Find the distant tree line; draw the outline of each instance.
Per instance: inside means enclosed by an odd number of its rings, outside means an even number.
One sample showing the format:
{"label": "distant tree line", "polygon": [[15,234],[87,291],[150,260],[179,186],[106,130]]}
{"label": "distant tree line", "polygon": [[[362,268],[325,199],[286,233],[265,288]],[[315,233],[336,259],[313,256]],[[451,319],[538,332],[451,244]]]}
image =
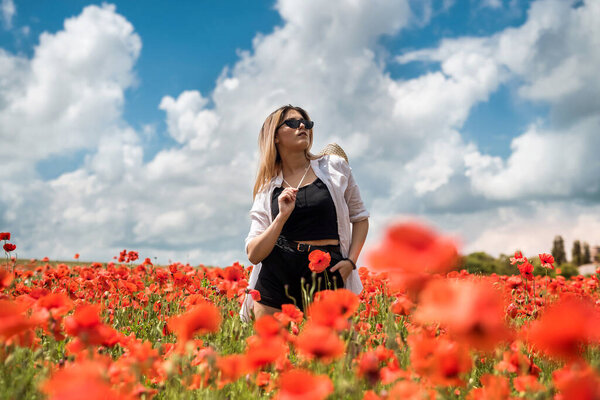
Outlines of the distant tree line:
{"label": "distant tree line", "polygon": [[[583,246],[579,240],[574,241],[571,253],[571,262],[568,262],[563,238],[558,234],[554,239],[551,253],[555,260],[555,270],[547,270],[543,268],[537,255],[534,257],[524,254],[529,260],[534,267],[534,275],[544,275],[555,276],[559,274],[568,278],[579,273],[577,267],[584,264],[588,264],[592,262],[590,247],[589,243],[583,242]],[[469,273],[490,274],[495,273],[499,275],[513,275],[520,274],[516,265],[511,265],[510,260],[511,255],[502,254],[496,258],[484,252],[475,252],[462,257],[460,268],[465,268]],[[596,257],[595,261],[600,262],[600,252]]]}
{"label": "distant tree line", "polygon": [[[590,247],[588,243],[584,242],[582,247],[580,240],[574,240],[571,255],[571,263],[576,266],[593,263],[592,262]],[[560,265],[567,262],[563,238],[559,235],[557,235],[554,240],[551,254],[553,255],[557,264]],[[595,258],[599,258],[597,254]]]}

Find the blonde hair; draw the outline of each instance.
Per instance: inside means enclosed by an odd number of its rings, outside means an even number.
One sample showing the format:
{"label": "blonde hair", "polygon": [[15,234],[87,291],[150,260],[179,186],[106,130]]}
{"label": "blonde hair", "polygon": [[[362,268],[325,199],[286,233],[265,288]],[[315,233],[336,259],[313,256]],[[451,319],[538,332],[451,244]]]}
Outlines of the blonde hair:
{"label": "blonde hair", "polygon": [[[295,110],[299,112],[305,120],[311,120],[307,112],[302,108],[294,106],[288,104],[279,108],[270,114],[266,119],[260,131],[258,139],[259,151],[259,162],[258,169],[253,191],[253,200],[258,193],[266,187],[273,177],[277,176],[282,169],[282,161],[275,145],[275,135],[277,128],[283,121],[285,114],[288,110]],[[313,141],[313,129],[308,130],[309,144],[305,151],[305,155],[307,159],[311,160],[320,158],[320,156],[312,154],[310,151]]]}

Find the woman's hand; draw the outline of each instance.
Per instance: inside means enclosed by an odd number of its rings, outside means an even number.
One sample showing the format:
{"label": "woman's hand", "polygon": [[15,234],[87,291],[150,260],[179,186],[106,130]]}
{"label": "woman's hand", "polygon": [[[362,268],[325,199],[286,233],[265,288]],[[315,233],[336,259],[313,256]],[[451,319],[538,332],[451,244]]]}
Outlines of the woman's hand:
{"label": "woman's hand", "polygon": [[330,269],[331,272],[339,271],[343,279],[344,283],[345,284],[349,276],[353,269],[353,267],[352,263],[347,260],[341,260]]}
{"label": "woman's hand", "polygon": [[298,189],[293,188],[289,187],[283,190],[279,196],[278,199],[279,214],[287,220],[287,219],[294,209],[295,207],[296,196]]}

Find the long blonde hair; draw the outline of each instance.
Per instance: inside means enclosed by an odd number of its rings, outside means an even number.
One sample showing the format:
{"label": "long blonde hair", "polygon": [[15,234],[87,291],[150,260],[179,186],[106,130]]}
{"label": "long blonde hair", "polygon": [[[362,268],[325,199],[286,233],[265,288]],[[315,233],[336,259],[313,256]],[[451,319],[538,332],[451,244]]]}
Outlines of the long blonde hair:
{"label": "long blonde hair", "polygon": [[[295,110],[299,112],[305,120],[311,120],[307,112],[302,108],[294,106],[288,104],[279,108],[270,114],[266,119],[260,131],[258,139],[259,151],[259,165],[253,191],[253,199],[270,182],[273,177],[277,176],[282,169],[282,161],[275,145],[275,133],[278,127],[283,121],[285,114],[288,110]],[[306,158],[310,160],[317,159],[321,156],[312,154],[310,151],[313,141],[313,130],[309,129],[309,144],[305,152]]]}

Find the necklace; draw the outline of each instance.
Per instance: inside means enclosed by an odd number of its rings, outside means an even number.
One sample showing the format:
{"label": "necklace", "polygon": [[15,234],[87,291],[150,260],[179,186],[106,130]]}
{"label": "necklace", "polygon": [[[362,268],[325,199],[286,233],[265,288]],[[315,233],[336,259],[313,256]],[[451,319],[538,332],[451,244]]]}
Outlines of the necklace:
{"label": "necklace", "polygon": [[[297,187],[294,189],[299,189],[300,185],[302,184],[303,180],[305,177],[309,168],[310,168],[310,163],[309,163],[301,180]],[[289,185],[290,187],[294,187],[292,185],[283,178],[283,181]]]}

